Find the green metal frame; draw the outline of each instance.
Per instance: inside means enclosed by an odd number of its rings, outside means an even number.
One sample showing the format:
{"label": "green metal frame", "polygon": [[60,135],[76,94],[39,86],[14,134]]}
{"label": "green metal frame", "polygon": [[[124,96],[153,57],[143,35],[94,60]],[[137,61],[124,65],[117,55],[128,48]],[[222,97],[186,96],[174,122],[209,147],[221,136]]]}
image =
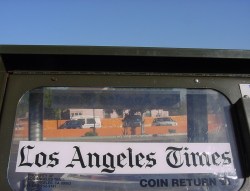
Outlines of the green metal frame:
{"label": "green metal frame", "polygon": [[[250,51],[244,50],[223,50],[189,49],[148,48],[132,47],[75,47],[53,46],[0,46],[0,105],[3,101],[0,124],[0,181],[1,189],[6,190],[11,190],[7,178],[7,168],[9,160],[12,136],[17,104],[24,93],[32,89],[39,87],[61,87],[65,86],[108,87],[147,87],[152,88],[156,87],[177,88],[194,88],[201,89],[206,88],[217,90],[226,96],[233,106],[242,96],[240,91],[239,84],[250,84],[250,72],[245,68],[250,62]],[[140,70],[124,72],[122,68],[117,67],[117,65],[126,64],[122,59],[128,57],[139,59],[138,60],[137,66],[143,66],[143,62],[147,57],[154,58],[150,61],[155,61],[157,66],[172,65],[174,69],[169,72],[166,69],[161,72],[140,71]],[[73,58],[79,56],[83,58],[71,66],[82,70],[64,70],[64,65],[49,68],[52,70],[46,70],[40,65],[41,61],[37,60],[45,57],[54,63],[62,60],[58,56],[68,56],[67,59]],[[98,63],[101,69],[93,70],[89,70],[89,62],[90,58],[86,56],[93,58],[100,56],[108,57],[107,61],[111,61],[116,70],[105,71],[105,63]],[[214,66],[214,62],[222,63],[223,67],[227,66],[242,67],[234,71],[225,69],[225,74],[222,67],[218,66],[220,73],[218,73],[216,67],[207,73],[202,61]],[[192,73],[191,68],[179,72],[178,67],[185,59],[189,59],[187,66],[192,66],[192,59],[196,63],[195,66],[199,67],[198,73]],[[240,130],[236,129],[236,134],[240,151],[240,156],[246,157],[241,153],[247,152],[243,149],[250,149],[248,145],[241,149],[243,142],[240,141],[242,137]],[[246,172],[245,182],[241,190],[250,190],[250,178]],[[235,125],[238,121],[237,110],[233,110],[232,114],[235,120]],[[16,58],[26,59],[28,63],[34,62],[32,66],[26,63],[20,62]],[[247,159],[243,158],[242,163],[244,168]],[[18,65],[24,65],[24,67],[18,67]],[[75,65],[83,65],[81,68]],[[29,60],[29,55],[33,58]],[[81,61],[86,58],[86,62]],[[21,57],[23,54],[25,58]]]}

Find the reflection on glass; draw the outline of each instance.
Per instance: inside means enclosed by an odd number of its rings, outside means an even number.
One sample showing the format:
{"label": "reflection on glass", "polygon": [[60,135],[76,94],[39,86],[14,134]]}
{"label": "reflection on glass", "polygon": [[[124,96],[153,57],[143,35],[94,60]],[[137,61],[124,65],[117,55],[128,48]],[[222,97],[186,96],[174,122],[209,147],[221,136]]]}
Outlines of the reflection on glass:
{"label": "reflection on glass", "polygon": [[[110,141],[114,140],[114,136],[122,141],[135,141],[144,140],[160,142],[223,142],[227,141],[227,134],[225,129],[231,122],[225,120],[225,113],[229,103],[222,95],[217,92],[210,90],[163,89],[124,89],[120,88],[116,89],[106,88],[102,89],[80,88],[44,88],[39,90],[43,92],[43,117],[42,121],[43,139],[50,140],[54,140],[64,138],[69,138],[77,140],[100,140]],[[17,110],[15,138],[29,139],[28,133],[29,115],[29,95],[33,92],[29,92],[23,96],[19,103]]]}
{"label": "reflection on glass", "polygon": [[[15,127],[14,129],[11,160],[15,160],[18,144],[20,140],[26,140],[35,141],[38,137],[41,141],[100,142],[123,142],[190,143],[230,143],[234,160],[235,172],[230,174],[178,174],[146,175],[102,175],[98,174],[94,175],[80,174],[52,174],[51,177],[65,180],[65,184],[70,182],[70,186],[64,185],[59,188],[55,184],[51,184],[50,190],[82,190],[83,186],[86,190],[146,190],[143,186],[147,185],[147,189],[151,189],[150,185],[159,185],[158,190],[166,190],[166,186],[173,190],[237,190],[243,184],[243,179],[240,178],[241,174],[235,141],[234,133],[229,111],[230,107],[230,103],[223,95],[216,91],[207,89],[132,88],[88,88],[66,87],[60,88],[46,87],[30,91],[21,98],[17,108]],[[8,176],[11,184],[14,189],[18,189],[26,186],[21,183],[27,181],[28,178],[35,175],[24,173],[20,176],[16,176],[15,171],[15,166],[10,163]],[[176,184],[171,186],[166,180],[177,180]],[[36,99],[42,101],[42,107],[38,105]],[[159,186],[163,180],[163,187]],[[186,185],[183,188],[180,184]],[[50,177],[47,173],[46,177]],[[39,113],[33,111],[39,111]]]}

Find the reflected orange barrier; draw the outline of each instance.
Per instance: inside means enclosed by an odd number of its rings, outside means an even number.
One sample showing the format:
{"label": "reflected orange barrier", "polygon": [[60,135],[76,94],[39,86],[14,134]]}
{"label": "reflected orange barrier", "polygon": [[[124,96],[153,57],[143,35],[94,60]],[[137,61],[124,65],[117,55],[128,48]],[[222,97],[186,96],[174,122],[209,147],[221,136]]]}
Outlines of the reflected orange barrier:
{"label": "reflected orange barrier", "polygon": [[[136,135],[147,134],[157,134],[180,133],[187,133],[187,116],[183,115],[184,116],[170,116],[173,120],[177,121],[178,125],[176,126],[152,126],[153,117],[144,117],[144,127],[138,127],[134,130]],[[66,120],[43,120],[43,138],[47,138],[80,137],[85,135],[88,132],[93,132],[93,129],[89,128],[85,129],[58,129]],[[101,128],[96,128],[96,132],[98,136],[114,136],[131,135],[131,127],[125,128],[122,127],[122,118],[109,118],[101,120],[102,126]],[[14,134],[15,132],[15,137],[19,137],[21,138],[28,137],[28,120],[24,120],[20,123],[22,128],[16,128]],[[208,131],[211,132],[216,131],[217,128],[219,128],[220,122],[215,115],[208,115],[208,127],[209,125]]]}

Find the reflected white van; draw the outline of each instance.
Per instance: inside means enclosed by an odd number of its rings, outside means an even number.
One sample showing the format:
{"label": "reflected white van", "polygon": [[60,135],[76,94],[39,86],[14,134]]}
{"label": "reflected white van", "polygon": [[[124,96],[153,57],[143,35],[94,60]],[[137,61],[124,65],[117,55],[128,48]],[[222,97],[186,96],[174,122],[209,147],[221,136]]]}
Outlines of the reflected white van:
{"label": "reflected white van", "polygon": [[77,119],[72,118],[74,119],[71,120],[77,120],[81,121],[82,124],[82,128],[101,128],[101,120],[99,116],[81,116],[79,114]]}

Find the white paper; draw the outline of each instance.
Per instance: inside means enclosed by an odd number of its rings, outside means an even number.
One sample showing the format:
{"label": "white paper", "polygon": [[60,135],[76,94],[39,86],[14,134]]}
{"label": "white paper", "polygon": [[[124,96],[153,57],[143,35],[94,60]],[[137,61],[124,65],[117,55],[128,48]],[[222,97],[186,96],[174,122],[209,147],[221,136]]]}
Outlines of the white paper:
{"label": "white paper", "polygon": [[120,143],[86,142],[52,142],[20,141],[16,166],[16,172],[49,173],[67,173],[90,174],[169,174],[202,173],[234,173],[233,157],[229,143]]}
{"label": "white paper", "polygon": [[240,84],[240,88],[242,96],[242,97],[246,96],[250,97],[250,84]]}

